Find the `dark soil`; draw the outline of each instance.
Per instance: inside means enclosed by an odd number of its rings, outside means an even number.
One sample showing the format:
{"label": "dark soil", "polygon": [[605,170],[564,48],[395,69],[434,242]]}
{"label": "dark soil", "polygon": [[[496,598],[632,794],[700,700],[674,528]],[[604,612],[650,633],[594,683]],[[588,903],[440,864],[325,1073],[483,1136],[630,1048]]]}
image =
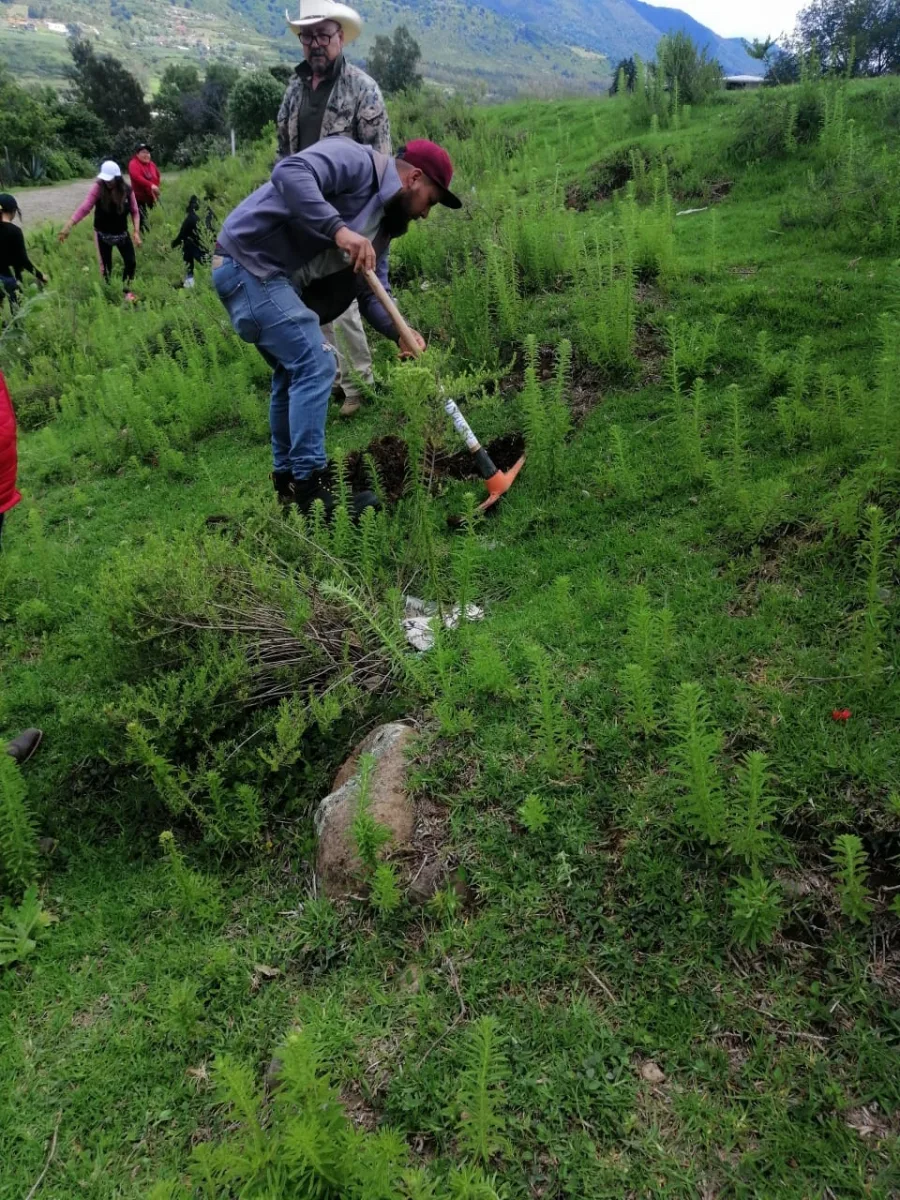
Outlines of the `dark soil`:
{"label": "dark soil", "polygon": [[[631,146],[617,151],[607,159],[601,160],[590,167],[585,178],[567,185],[565,205],[578,211],[586,211],[594,204],[609,200],[624,189],[634,178],[634,163],[639,160],[648,174],[660,163],[658,158],[650,159],[639,146]],[[718,204],[729,195],[733,187],[733,181],[727,178],[703,179],[698,186],[696,182],[682,181],[682,170],[672,157],[664,152],[664,157],[669,169],[669,180],[672,196],[677,203],[697,202],[708,205]]]}
{"label": "dark soil", "polygon": [[[487,446],[489,456],[500,471],[508,471],[525,452],[524,436],[513,432],[496,439]],[[461,480],[480,479],[479,473],[474,469],[473,456],[467,451],[463,451],[455,455],[435,458],[435,476],[439,478]]]}
{"label": "dark soil", "polygon": [[[572,363],[567,389],[569,397],[569,406],[576,424],[581,424],[590,412],[602,402],[604,377],[599,368],[575,356]],[[538,348],[537,373],[540,382],[547,383],[553,378],[556,360],[556,346],[543,345]],[[521,391],[524,385],[525,369],[524,362],[519,361],[502,382],[500,390],[505,395]]]}
{"label": "dark soil", "polygon": [[729,179],[704,179],[700,185],[699,191],[695,188],[688,190],[675,189],[674,198],[678,203],[686,203],[700,199],[704,204],[712,205],[722,202],[731,192],[733,188],[733,181]]}
{"label": "dark soil", "polygon": [[408,453],[407,445],[402,439],[390,435],[372,442],[363,452],[355,451],[347,455],[346,464],[348,479],[353,490],[358,491],[372,486],[371,473],[367,460],[374,463],[384,500],[394,503],[401,498],[406,488]]}
{"label": "dark soil", "polygon": [[[643,164],[643,170],[648,173],[661,162],[658,156],[651,160],[642,148],[636,145],[618,150],[607,159],[601,160],[590,167],[584,181],[574,182],[568,186],[566,194],[566,206],[581,211],[587,210],[592,204],[608,200],[623,189],[634,177],[634,162],[640,160]],[[682,172],[670,155],[664,152],[664,157],[669,169],[669,180],[675,196],[679,194],[677,184]]]}
{"label": "dark soil", "polygon": [[589,169],[586,180],[582,182],[574,182],[567,187],[566,200],[567,207],[583,212],[593,203],[609,199],[618,191],[625,187],[633,177],[633,167],[631,157],[631,149],[641,153],[639,147],[631,147],[619,151],[609,159],[596,163]]}
{"label": "dark soil", "polygon": [[[360,490],[372,484],[367,466],[368,461],[374,463],[384,497],[388,502],[397,502],[407,489],[408,451],[405,441],[395,436],[387,436],[371,443],[364,452],[354,452],[348,455],[346,462],[349,481],[353,490]],[[451,456],[441,451],[435,451],[432,455],[428,473],[432,484],[445,480],[475,480],[480,478],[470,453],[465,450]],[[491,458],[500,471],[508,471],[525,452],[524,437],[518,433],[511,433],[494,440],[486,447]]]}

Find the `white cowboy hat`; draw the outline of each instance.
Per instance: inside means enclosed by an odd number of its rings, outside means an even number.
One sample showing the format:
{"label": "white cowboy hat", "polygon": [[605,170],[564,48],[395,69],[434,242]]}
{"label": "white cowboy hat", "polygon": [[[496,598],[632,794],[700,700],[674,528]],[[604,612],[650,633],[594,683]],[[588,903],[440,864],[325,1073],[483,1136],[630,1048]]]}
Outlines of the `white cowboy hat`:
{"label": "white cowboy hat", "polygon": [[331,0],[300,0],[300,16],[293,20],[285,9],[285,18],[292,31],[299,36],[301,30],[328,20],[337,22],[343,30],[345,45],[360,37],[363,22],[360,14],[348,6]]}
{"label": "white cowboy hat", "polygon": [[121,176],[122,173],[118,165],[113,160],[107,160],[102,163],[99,173],[96,178],[105,182],[109,182]]}

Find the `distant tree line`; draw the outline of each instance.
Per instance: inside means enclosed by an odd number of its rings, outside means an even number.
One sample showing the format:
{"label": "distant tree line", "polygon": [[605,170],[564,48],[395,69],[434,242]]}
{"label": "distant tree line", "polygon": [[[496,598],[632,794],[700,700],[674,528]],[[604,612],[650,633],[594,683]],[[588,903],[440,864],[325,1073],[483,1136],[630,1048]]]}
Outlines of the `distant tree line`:
{"label": "distant tree line", "polygon": [[[16,82],[10,71],[0,63],[0,181],[5,188],[28,182],[53,181],[94,173],[100,160],[109,156],[125,166],[142,140],[151,145],[158,161],[185,167],[226,151],[231,128],[242,141],[258,137],[267,123],[274,120],[292,68],[286,64],[247,73],[225,63],[211,63],[203,73],[191,62],[168,63],[154,95],[148,100],[138,79],[113,55],[98,52],[90,41],[74,37],[70,42],[69,87],[58,92],[52,87],[24,88]],[[366,66],[388,95],[418,88],[423,80],[418,70],[421,49],[404,25],[390,37],[378,35]]]}
{"label": "distant tree line", "polygon": [[[766,66],[766,82],[770,84],[797,82],[804,70],[829,71],[860,76],[876,76],[900,72],[900,0],[814,0],[799,14],[793,35],[779,43],[771,38],[744,43],[748,54]],[[696,80],[710,81],[709,72],[699,70],[698,52],[686,35],[678,34],[660,39],[656,63],[647,64],[648,75],[662,69],[668,87],[678,80],[680,95],[687,97],[694,88]],[[610,94],[615,95],[621,90],[634,91],[638,79],[635,57],[621,59],[615,68]]]}
{"label": "distant tree line", "polygon": [[421,58],[421,49],[404,24],[397,28],[392,37],[381,35],[376,36],[373,48],[366,63],[366,70],[379,84],[385,95],[392,95],[403,91],[419,89],[423,81],[418,69]]}
{"label": "distant tree line", "polygon": [[786,46],[769,55],[767,80],[771,83],[793,82],[800,78],[803,64],[816,64],[818,69],[859,76],[877,76],[900,72],[900,0],[813,0],[798,16],[796,29]]}
{"label": "distant tree line", "polygon": [[683,32],[663,36],[658,43],[655,61],[644,64],[643,77],[640,71],[636,57],[621,60],[617,65],[610,94],[615,96],[621,92],[634,93],[642,76],[648,90],[676,98],[679,105],[701,104],[713,93],[719,90],[724,75],[721,66],[716,60],[709,58],[705,49],[700,50],[689,35]]}
{"label": "distant tree line", "polygon": [[125,166],[142,140],[151,145],[158,161],[185,167],[227,150],[231,127],[243,141],[258,137],[267,123],[275,119],[290,66],[244,73],[225,63],[211,63],[203,75],[193,63],[169,63],[154,94],[148,102],[139,80],[112,55],[97,52],[91,42],[76,38],[70,42],[69,87],[59,92],[48,86],[29,89],[18,84],[7,69],[0,65],[0,180],[7,188],[23,183],[58,180],[94,173],[100,160],[109,156]]}

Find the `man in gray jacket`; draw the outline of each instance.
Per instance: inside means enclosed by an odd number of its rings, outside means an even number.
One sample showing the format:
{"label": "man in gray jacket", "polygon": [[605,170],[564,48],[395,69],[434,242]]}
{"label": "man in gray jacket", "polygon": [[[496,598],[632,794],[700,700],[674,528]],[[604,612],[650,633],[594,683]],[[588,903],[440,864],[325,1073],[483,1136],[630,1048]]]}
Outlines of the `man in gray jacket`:
{"label": "man in gray jacket", "polygon": [[[277,116],[278,158],[303,151],[321,139],[339,134],[386,154],[391,155],[390,125],[385,105],[378,83],[344,57],[343,47],[358,38],[363,22],[355,10],[332,0],[301,0],[299,18],[287,22],[299,39],[304,57],[288,84]],[[338,369],[334,392],[345,401],[340,413],[348,417],[358,412],[363,399],[353,375],[373,384],[372,360],[358,308],[355,302],[335,324],[324,326],[325,337],[338,350]]]}
{"label": "man in gray jacket", "polygon": [[[391,319],[369,289],[363,273],[374,269],[386,288],[389,241],[404,234],[411,220],[425,219],[435,203],[458,209],[462,204],[449,188],[454,168],[446,151],[432,142],[418,139],[402,147],[395,159],[344,138],[329,138],[276,164],[270,181],[253,193],[225,218],[212,259],[212,281],[238,335],[256,347],[273,369],[270,411],[275,489],[281,499],[307,512],[318,498],[329,515],[337,502],[327,482],[325,440],[327,408],[336,369],[333,348],[324,340],[320,325],[336,320],[355,300],[370,325],[386,336],[398,341]],[[371,492],[354,496],[354,515],[377,503]]]}

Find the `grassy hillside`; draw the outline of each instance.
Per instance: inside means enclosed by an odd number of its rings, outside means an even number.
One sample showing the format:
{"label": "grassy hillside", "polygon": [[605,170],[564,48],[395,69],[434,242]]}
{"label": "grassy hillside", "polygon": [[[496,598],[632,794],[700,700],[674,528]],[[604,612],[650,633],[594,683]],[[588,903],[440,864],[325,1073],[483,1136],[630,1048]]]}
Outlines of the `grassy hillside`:
{"label": "grassy hillside", "polygon": [[[892,80],[731,97],[651,135],[629,100],[532,103],[491,110],[395,110],[398,137],[423,132],[448,138],[466,209],[438,214],[398,244],[391,264],[401,306],[432,344],[426,361],[404,365],[379,341],[377,394],[359,421],[329,423],[330,452],[370,451],[388,504],[364,530],[282,518],[269,491],[265,364],[232,334],[205,274],[186,292],[169,242],[189,193],[205,193],[220,216],[268,173],[271,149],[179,178],[141,252],[135,307],[96,283],[89,229],[59,247],[50,232],[28,231],[33,257],[53,282],[3,335],[2,363],[22,420],[21,505],[7,517],[0,560],[0,729],[43,725],[46,745],[21,774],[38,835],[54,840],[37,865],[48,935],[0,974],[0,1197],[26,1196],[47,1162],[45,1196],[420,1198],[833,1196],[891,1200],[900,1180],[898,1076],[900,757],[900,428],[897,409],[900,87]],[[463,882],[416,907],[383,867],[376,888],[335,904],[314,890],[312,811],[359,734],[389,715],[417,721],[412,783]],[[464,404],[484,440],[523,434],[529,459],[497,516],[452,534],[444,518],[472,510],[436,398],[438,380]],[[443,634],[429,654],[406,652],[397,629],[400,590],[447,603],[477,601],[486,619]],[[291,1029],[285,1090],[264,1096],[264,1069]],[[336,635],[342,650],[327,668],[317,647]],[[16,784],[0,775],[6,814]]]}
{"label": "grassy hillside", "polygon": [[[637,53],[650,60],[662,31],[686,24],[701,45],[709,45],[728,71],[758,70],[739,45],[720,39],[684,14],[621,0],[569,0],[551,10],[530,0],[489,0],[484,5],[452,0],[437,6],[420,0],[374,0],[365,6],[366,30],[351,54],[363,63],[375,37],[406,23],[422,47],[425,73],[430,79],[459,86],[474,85],[495,97],[527,92],[533,95],[598,91],[609,84],[611,64]],[[190,57],[201,62],[217,57],[249,67],[296,57],[296,40],[284,30],[284,4],[274,0],[203,0],[203,4],[181,7],[152,0],[79,0],[63,7],[48,0],[38,7],[44,19],[30,32],[4,21],[4,14],[20,13],[20,6],[0,4],[0,52],[9,47],[8,58],[17,74],[27,79],[60,80],[65,38],[47,31],[45,19],[81,25],[99,44],[119,56],[150,86],[170,58]]]}
{"label": "grassy hillside", "polygon": [[[352,60],[363,64],[375,37],[405,22],[423,47],[423,69],[428,79],[460,86],[473,86],[496,97],[524,91],[539,95],[570,91],[593,92],[607,87],[611,72],[606,58],[576,42],[579,53],[566,44],[487,9],[456,0],[438,6],[399,5],[390,0],[377,0],[366,8],[366,33],[351,51]],[[40,8],[49,19],[78,24],[99,47],[118,56],[151,89],[169,60],[188,58],[200,63],[219,58],[247,68],[298,59],[297,41],[285,28],[283,4],[233,4],[226,0],[204,0],[202,7],[181,8],[151,0],[132,0],[127,6],[82,0],[58,9],[51,0]],[[0,51],[18,75],[31,81],[57,82],[65,78],[65,39],[37,23],[33,32],[4,23],[4,5],[0,4]]]}

